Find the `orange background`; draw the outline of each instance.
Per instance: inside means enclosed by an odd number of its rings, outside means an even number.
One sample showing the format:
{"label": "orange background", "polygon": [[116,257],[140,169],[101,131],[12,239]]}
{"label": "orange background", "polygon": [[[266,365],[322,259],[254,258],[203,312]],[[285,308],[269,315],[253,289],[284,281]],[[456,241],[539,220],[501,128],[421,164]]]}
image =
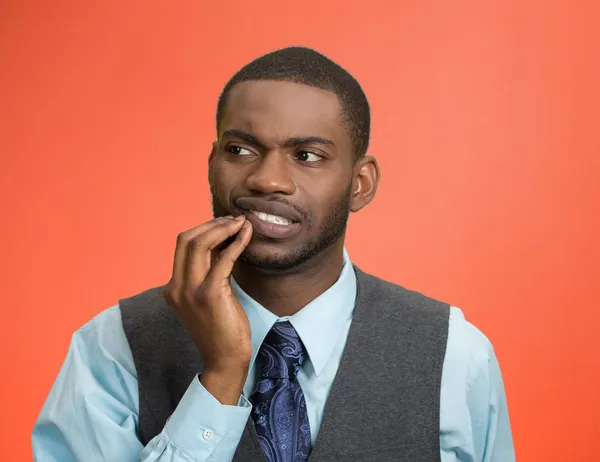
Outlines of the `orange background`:
{"label": "orange background", "polygon": [[599,285],[600,236],[599,143],[600,109],[599,11],[596,2],[499,0],[495,1],[325,1],[37,2],[4,0],[0,5],[0,91],[1,207],[2,353],[0,461],[30,460],[30,431],[67,351],[71,334],[91,317],[123,297],[168,281],[176,234],[210,218],[206,163],[214,131],[215,102],[223,85],[239,66],[269,50],[295,43],[315,47],[347,67],[363,85],[372,105],[373,125],[371,153],[380,159],[383,175],[378,197],[366,210],[352,216],[347,244],[351,257],[365,270],[455,304],[493,341],[503,370],[518,460],[523,461],[598,461],[600,362],[597,343],[600,306],[594,292]]}

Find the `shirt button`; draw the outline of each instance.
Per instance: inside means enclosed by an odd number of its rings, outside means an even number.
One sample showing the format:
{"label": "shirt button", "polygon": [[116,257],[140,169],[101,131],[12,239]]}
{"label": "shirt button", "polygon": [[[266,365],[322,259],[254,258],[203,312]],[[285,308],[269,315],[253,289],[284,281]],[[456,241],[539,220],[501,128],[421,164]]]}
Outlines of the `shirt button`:
{"label": "shirt button", "polygon": [[214,436],[214,431],[210,429],[206,429],[203,433],[203,438],[208,441],[212,440],[212,439]]}

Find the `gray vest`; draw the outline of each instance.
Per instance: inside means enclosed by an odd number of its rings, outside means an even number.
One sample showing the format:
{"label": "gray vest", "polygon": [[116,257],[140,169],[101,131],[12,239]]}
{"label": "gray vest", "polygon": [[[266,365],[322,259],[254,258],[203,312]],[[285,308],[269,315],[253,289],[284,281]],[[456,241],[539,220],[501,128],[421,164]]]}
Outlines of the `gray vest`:
{"label": "gray vest", "polygon": [[[369,275],[354,266],[357,277],[357,300],[347,342],[325,409],[316,444],[311,453],[310,462],[350,461],[372,462],[393,461],[440,461],[439,431],[441,378],[448,331],[449,305]],[[202,362],[195,345],[162,295],[162,287],[156,287],[120,301],[123,325],[134,358],[139,384],[139,437],[144,446],[160,432],[195,375],[202,372]],[[250,417],[234,456],[233,462],[266,462]]]}

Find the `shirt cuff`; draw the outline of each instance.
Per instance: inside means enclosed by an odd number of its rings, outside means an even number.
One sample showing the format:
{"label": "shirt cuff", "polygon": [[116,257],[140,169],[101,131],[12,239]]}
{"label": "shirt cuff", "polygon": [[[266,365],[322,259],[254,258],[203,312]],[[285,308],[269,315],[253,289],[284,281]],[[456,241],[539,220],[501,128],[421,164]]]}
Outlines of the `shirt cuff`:
{"label": "shirt cuff", "polygon": [[175,410],[165,425],[165,432],[170,440],[183,451],[194,458],[210,455],[221,442],[231,448],[232,455],[239,442],[251,412],[252,406],[246,398],[241,395],[237,406],[223,405],[206,390],[196,375]]}

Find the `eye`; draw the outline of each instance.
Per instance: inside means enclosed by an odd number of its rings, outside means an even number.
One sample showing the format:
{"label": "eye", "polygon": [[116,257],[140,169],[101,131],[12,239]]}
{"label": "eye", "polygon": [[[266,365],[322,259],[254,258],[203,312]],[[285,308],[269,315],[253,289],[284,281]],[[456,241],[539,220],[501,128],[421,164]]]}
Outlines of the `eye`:
{"label": "eye", "polygon": [[227,146],[226,150],[236,156],[244,156],[253,155],[252,151],[246,148],[240,146],[234,145],[231,145]]}
{"label": "eye", "polygon": [[296,157],[301,161],[310,163],[315,162],[322,160],[322,157],[314,153],[307,151],[300,151],[296,153]]}

